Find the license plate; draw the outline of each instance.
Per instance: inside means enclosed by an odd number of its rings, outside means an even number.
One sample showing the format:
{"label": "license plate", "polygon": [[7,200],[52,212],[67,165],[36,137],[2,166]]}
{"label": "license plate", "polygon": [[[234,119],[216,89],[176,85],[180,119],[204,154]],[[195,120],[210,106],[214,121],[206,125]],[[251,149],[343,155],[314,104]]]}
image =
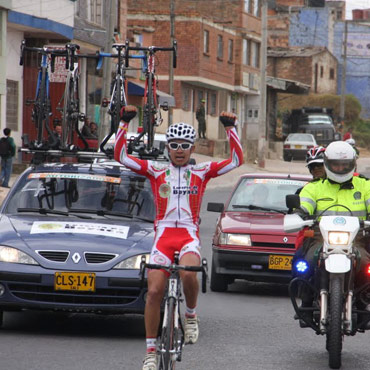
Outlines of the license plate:
{"label": "license plate", "polygon": [[295,149],[302,149],[302,145],[295,145]]}
{"label": "license plate", "polygon": [[55,272],[54,285],[54,289],[57,290],[82,291],[86,291],[95,292],[95,285],[96,275],[95,273],[75,272]]}
{"label": "license plate", "polygon": [[269,258],[269,269],[280,270],[291,270],[292,260],[293,256],[275,255],[270,255]]}

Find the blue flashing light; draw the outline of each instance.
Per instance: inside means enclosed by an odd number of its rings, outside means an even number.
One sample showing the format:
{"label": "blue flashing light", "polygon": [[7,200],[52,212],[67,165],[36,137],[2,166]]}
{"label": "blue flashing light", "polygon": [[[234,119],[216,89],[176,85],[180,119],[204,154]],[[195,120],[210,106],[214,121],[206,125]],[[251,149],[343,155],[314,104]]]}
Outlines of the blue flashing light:
{"label": "blue flashing light", "polygon": [[303,260],[298,260],[295,264],[295,268],[297,272],[302,274],[306,272],[309,268],[309,265],[307,261]]}

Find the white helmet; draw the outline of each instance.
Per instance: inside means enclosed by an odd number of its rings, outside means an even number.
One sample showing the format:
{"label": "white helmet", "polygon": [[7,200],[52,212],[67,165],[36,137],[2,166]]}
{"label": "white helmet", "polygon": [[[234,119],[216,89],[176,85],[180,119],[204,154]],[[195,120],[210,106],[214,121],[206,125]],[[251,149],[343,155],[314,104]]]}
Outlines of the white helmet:
{"label": "white helmet", "polygon": [[345,141],[346,142],[351,145],[354,146],[355,144],[355,140],[352,138],[350,138]]}
{"label": "white helmet", "polygon": [[324,153],[324,164],[327,176],[331,180],[338,183],[344,183],[352,178],[356,167],[356,154],[351,145],[346,142],[340,141],[336,141],[329,144],[326,149]]}
{"label": "white helmet", "polygon": [[167,142],[168,142],[172,140],[179,139],[187,141],[193,145],[196,137],[196,132],[193,127],[185,123],[181,122],[180,123],[176,123],[169,126],[167,130],[166,135]]}

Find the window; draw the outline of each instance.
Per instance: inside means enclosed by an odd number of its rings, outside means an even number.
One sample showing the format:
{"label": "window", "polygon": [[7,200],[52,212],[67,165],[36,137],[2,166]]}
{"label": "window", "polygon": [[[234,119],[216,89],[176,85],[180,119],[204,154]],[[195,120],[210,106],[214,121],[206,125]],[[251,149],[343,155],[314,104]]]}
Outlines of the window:
{"label": "window", "polygon": [[217,54],[217,58],[219,59],[223,59],[223,37],[220,35],[218,35],[218,41]]}
{"label": "window", "polygon": [[190,89],[188,88],[184,88],[183,91],[182,108],[183,110],[188,111],[190,110]]}
{"label": "window", "polygon": [[6,110],[6,127],[7,127],[14,131],[18,131],[18,102],[19,92],[18,85],[19,85],[18,81],[7,80],[7,87]]}
{"label": "window", "polygon": [[320,66],[320,77],[323,78],[324,74],[324,67],[322,66]]}
{"label": "window", "polygon": [[259,0],[254,0],[253,3],[253,15],[257,17],[261,16],[260,15],[260,7]]}
{"label": "window", "polygon": [[207,54],[209,53],[209,32],[208,30],[204,30],[204,34],[203,47],[203,52]]}
{"label": "window", "polygon": [[250,13],[250,10],[251,0],[244,0],[244,11],[248,13],[249,11]]}
{"label": "window", "polygon": [[233,61],[233,40],[229,39],[228,42],[228,61],[231,62]]}
{"label": "window", "polygon": [[91,22],[104,27],[105,23],[103,13],[103,0],[90,0],[89,2],[88,15],[88,20]]}
{"label": "window", "polygon": [[211,93],[210,96],[210,114],[212,115],[216,115],[217,113],[217,94],[215,93]]}
{"label": "window", "polygon": [[335,79],[335,73],[334,68],[330,68],[330,78],[331,80]]}
{"label": "window", "polygon": [[249,41],[247,39],[243,39],[243,64],[245,65],[249,65]]}
{"label": "window", "polygon": [[260,44],[255,42],[252,42],[251,45],[251,55],[252,53],[251,61],[251,65],[256,68],[258,68],[260,65]]}

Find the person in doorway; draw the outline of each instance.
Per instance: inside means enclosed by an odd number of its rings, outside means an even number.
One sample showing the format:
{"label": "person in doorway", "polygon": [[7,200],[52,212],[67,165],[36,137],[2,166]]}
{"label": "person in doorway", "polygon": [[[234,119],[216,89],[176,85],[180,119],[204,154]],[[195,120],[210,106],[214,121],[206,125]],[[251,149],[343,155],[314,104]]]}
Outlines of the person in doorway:
{"label": "person in doorway", "polygon": [[49,135],[48,140],[49,146],[50,144],[50,149],[54,149],[55,150],[60,149],[62,137],[62,127],[60,124],[56,124],[58,125],[55,125],[52,135]]}
{"label": "person in doorway", "polygon": [[5,128],[3,131],[4,137],[0,139],[1,167],[0,181],[2,181],[1,186],[5,188],[9,188],[9,182],[12,171],[13,156],[15,156],[16,148],[13,138],[10,137],[11,133],[11,129]]}
{"label": "person in doorway", "polygon": [[90,138],[93,139],[98,139],[98,127],[96,123],[95,122],[91,122],[90,125]]}
{"label": "person in doorway", "polygon": [[202,98],[201,103],[196,112],[196,118],[198,122],[198,134],[199,138],[207,139],[206,138],[206,128],[205,109],[205,99],[203,99]]}

